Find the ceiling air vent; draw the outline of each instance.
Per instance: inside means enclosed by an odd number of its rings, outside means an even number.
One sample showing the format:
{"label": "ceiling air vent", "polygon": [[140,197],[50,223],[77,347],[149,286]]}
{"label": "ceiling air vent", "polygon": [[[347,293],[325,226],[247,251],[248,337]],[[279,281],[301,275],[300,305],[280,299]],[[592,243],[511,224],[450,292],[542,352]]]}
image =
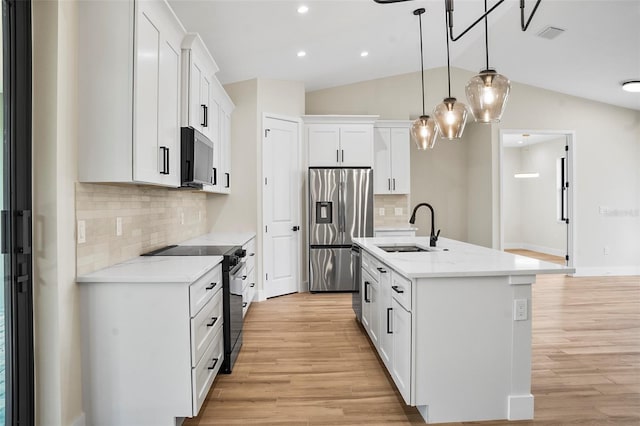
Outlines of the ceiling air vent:
{"label": "ceiling air vent", "polygon": [[563,33],[565,30],[560,28],[549,26],[536,34],[540,37],[551,40],[552,39],[554,39]]}

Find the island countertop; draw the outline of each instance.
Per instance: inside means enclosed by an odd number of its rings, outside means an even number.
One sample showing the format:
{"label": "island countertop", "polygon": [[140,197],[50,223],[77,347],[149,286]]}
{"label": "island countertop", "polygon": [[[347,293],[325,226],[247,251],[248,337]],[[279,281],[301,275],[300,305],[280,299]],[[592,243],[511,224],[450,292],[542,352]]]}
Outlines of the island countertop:
{"label": "island countertop", "polygon": [[429,250],[429,237],[382,237],[380,238],[354,238],[353,242],[387,265],[408,278],[486,276],[553,274],[565,274],[574,273],[576,269],[523,256],[517,255],[445,238],[439,238],[434,251],[399,253],[392,253],[382,250],[377,246],[410,245],[415,245]]}

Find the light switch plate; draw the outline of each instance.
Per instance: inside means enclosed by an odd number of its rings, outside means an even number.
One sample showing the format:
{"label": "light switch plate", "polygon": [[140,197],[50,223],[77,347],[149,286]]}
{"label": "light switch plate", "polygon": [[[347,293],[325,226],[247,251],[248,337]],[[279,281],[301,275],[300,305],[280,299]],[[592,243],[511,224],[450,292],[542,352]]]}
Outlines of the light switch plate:
{"label": "light switch plate", "polygon": [[81,244],[86,242],[86,224],[85,220],[78,220],[77,223],[77,240],[78,244]]}

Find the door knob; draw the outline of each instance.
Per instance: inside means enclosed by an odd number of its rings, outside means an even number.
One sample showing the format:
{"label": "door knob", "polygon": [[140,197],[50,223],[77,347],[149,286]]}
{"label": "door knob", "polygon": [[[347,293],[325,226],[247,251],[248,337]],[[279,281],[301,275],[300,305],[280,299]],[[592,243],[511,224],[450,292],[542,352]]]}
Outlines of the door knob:
{"label": "door knob", "polygon": [[298,226],[293,226],[292,229],[292,231],[297,231],[301,228]]}

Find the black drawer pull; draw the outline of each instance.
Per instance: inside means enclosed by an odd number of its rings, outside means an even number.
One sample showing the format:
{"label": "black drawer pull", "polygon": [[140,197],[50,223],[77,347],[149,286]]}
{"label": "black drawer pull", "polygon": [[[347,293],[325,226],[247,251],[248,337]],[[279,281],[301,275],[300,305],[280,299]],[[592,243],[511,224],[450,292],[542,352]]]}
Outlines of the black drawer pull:
{"label": "black drawer pull", "polygon": [[387,272],[384,268],[380,267],[375,268],[381,273],[387,273]]}
{"label": "black drawer pull", "polygon": [[364,284],[364,300],[366,303],[370,303],[372,301],[369,299],[368,290],[368,286],[371,284],[367,281],[365,281]]}
{"label": "black drawer pull", "polygon": [[252,253],[248,255],[251,257],[256,255],[254,254],[256,253]]}
{"label": "black drawer pull", "polygon": [[243,302],[243,303],[242,307],[245,308],[248,304],[248,302]]}
{"label": "black drawer pull", "polygon": [[400,294],[404,293],[404,290],[399,290],[399,286],[392,286],[391,288],[396,292]]}
{"label": "black drawer pull", "polygon": [[245,279],[246,281],[247,275],[243,275],[242,278],[243,282]]}
{"label": "black drawer pull", "polygon": [[393,308],[387,308],[387,334],[393,334],[393,333],[390,329],[390,318],[389,314],[390,314]]}
{"label": "black drawer pull", "polygon": [[212,282],[209,286],[205,287],[205,290],[211,290],[217,286],[217,282],[213,283]]}
{"label": "black drawer pull", "polygon": [[215,367],[218,361],[218,358],[213,358],[212,360],[214,361],[212,365],[208,367],[209,370],[213,370]]}
{"label": "black drawer pull", "polygon": [[206,327],[211,327],[215,324],[218,319],[217,317],[212,317],[211,320],[211,322],[206,324],[208,326]]}
{"label": "black drawer pull", "polygon": [[251,283],[250,286],[251,287],[255,287],[255,283]]}

